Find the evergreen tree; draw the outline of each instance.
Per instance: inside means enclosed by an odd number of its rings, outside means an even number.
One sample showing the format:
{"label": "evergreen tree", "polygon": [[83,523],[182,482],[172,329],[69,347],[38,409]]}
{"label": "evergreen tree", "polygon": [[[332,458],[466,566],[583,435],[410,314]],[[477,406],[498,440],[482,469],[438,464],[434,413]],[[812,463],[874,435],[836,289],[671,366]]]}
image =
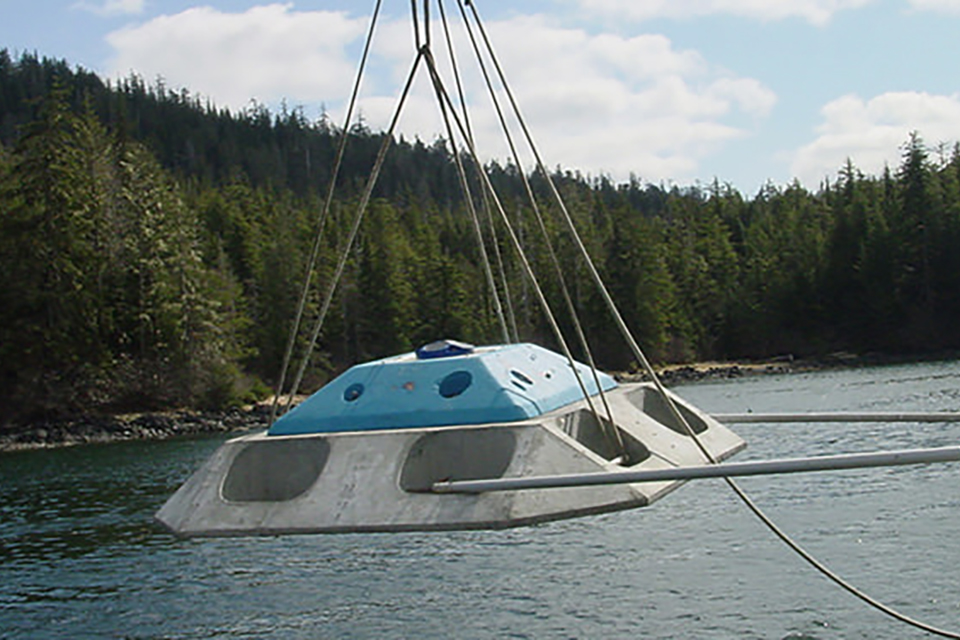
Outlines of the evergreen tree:
{"label": "evergreen tree", "polygon": [[33,122],[17,145],[6,196],[10,206],[4,207],[0,233],[3,239],[3,319],[3,367],[12,369],[3,377],[13,380],[11,398],[22,397],[25,402],[45,407],[56,407],[62,395],[70,402],[71,380],[85,372],[87,362],[96,367],[102,357],[97,329],[98,305],[90,277],[97,257],[92,241],[93,227],[90,210],[99,204],[89,197],[98,190],[84,164],[97,161],[84,155],[90,151],[77,142],[77,119],[68,111],[65,88],[58,85],[43,103],[38,120]]}
{"label": "evergreen tree", "polygon": [[[360,192],[384,136],[359,123],[346,133],[285,106],[277,116],[259,104],[237,114],[202,103],[194,95],[130,77],[111,87],[67,63],[0,51],[0,408],[4,415],[85,407],[220,405],[231,402],[245,373],[273,381],[283,359],[337,144],[348,135],[347,154],[323,236],[298,346],[304,346],[344,244]],[[905,143],[900,167],[867,177],[848,160],[836,181],[812,193],[796,182],[782,187],[767,185],[750,200],[717,179],[708,189],[668,189],[631,178],[625,185],[559,168],[551,174],[586,245],[628,323],[655,360],[821,354],[836,350],[910,352],[959,347],[954,323],[960,308],[960,149],[941,146],[935,160],[916,132]],[[451,152],[442,139],[430,144],[399,139],[393,145],[356,245],[351,251],[303,388],[310,389],[357,360],[403,351],[443,336],[481,342],[500,339],[486,276]],[[543,231],[531,208],[519,167],[491,163],[486,169],[567,337],[574,336],[551,255],[555,253],[568,291],[602,368],[626,369],[632,365],[542,175],[528,179],[543,211]],[[485,241],[503,257],[501,294],[509,290],[521,338],[556,345],[498,216]]]}
{"label": "evergreen tree", "polygon": [[930,190],[931,183],[927,149],[918,133],[913,131],[904,147],[902,162],[898,175],[901,208],[896,231],[902,242],[901,263],[903,271],[901,285],[901,292],[904,302],[928,318],[933,304],[933,293],[931,277],[931,239],[936,227]]}
{"label": "evergreen tree", "polygon": [[[616,232],[612,234],[605,252],[606,262],[604,269],[609,289],[629,327],[637,339],[649,352],[649,356],[656,361],[670,359],[677,355],[675,346],[671,344],[676,336],[686,334],[685,321],[678,312],[675,285],[667,265],[666,246],[662,239],[662,232],[653,221],[637,215],[622,205],[611,210],[611,223]],[[600,359],[619,371],[638,367],[619,335],[609,329],[601,335]],[[604,308],[600,326],[610,326],[611,321]]]}
{"label": "evergreen tree", "polygon": [[680,350],[675,356],[687,359],[698,353],[713,357],[717,349],[715,342],[722,333],[726,322],[726,313],[730,306],[730,293],[735,290],[739,270],[737,257],[730,240],[730,232],[720,215],[720,211],[704,202],[699,192],[684,194],[676,193],[668,199],[666,208],[668,243],[670,254],[670,269],[679,292],[686,324],[690,329],[689,336],[675,336],[679,340],[685,340],[686,344],[678,344]]}

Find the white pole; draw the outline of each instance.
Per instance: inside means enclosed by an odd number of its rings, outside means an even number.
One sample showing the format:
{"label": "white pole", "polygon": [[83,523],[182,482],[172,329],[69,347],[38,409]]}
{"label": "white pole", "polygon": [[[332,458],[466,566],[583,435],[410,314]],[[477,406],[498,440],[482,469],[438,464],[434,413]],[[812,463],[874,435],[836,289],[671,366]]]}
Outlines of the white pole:
{"label": "white pole", "polygon": [[481,493],[495,491],[572,487],[711,478],[765,475],[933,463],[940,462],[960,461],[960,445],[951,447],[848,454],[816,457],[775,459],[748,462],[671,468],[665,469],[605,472],[561,475],[436,482],[432,488],[435,493]]}
{"label": "white pole", "polygon": [[737,423],[796,423],[813,422],[916,422],[933,423],[960,422],[960,413],[942,412],[822,412],[812,412],[810,413],[745,413],[713,414],[713,418],[722,423],[730,424]]}

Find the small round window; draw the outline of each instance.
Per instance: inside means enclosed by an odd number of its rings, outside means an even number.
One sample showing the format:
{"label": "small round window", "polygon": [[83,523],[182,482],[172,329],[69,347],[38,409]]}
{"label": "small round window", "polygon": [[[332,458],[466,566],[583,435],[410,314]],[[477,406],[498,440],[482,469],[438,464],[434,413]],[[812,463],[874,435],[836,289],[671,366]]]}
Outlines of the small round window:
{"label": "small round window", "polygon": [[458,396],[464,392],[472,383],[472,374],[467,371],[456,371],[449,374],[441,380],[439,387],[439,394],[445,398],[450,398]]}
{"label": "small round window", "polygon": [[344,392],[343,396],[345,401],[352,402],[356,400],[363,394],[364,390],[364,386],[359,383],[354,383],[349,386]]}

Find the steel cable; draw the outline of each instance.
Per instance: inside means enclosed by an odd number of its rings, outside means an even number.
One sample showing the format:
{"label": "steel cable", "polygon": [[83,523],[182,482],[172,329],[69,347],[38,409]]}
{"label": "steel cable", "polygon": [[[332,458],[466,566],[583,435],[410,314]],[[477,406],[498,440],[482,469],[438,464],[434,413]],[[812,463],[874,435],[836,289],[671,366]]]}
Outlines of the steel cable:
{"label": "steel cable", "polygon": [[520,169],[519,174],[546,247],[549,259],[554,269],[562,296],[573,324],[575,333],[583,350],[609,423],[609,426],[595,410],[589,397],[585,396],[600,430],[618,452],[627,458],[627,453],[622,436],[614,424],[614,418],[604,391],[600,382],[598,369],[564,276],[563,269],[552,243],[536,197],[525,173],[511,133],[479,47],[461,3],[460,8],[466,30],[473,47],[477,62],[483,76],[490,97],[494,105],[502,131],[516,166]]}
{"label": "steel cable", "polygon": [[394,133],[419,65],[424,57],[421,52],[417,54],[406,83],[399,99],[391,122],[386,133],[383,134],[383,140],[356,213],[354,221],[334,275],[329,285],[311,337],[291,391],[288,407],[292,403],[294,395],[298,389],[309,362],[310,355],[314,349],[338,284],[346,266],[347,261],[377,181],[389,148],[392,142]]}
{"label": "steel cable", "polygon": [[[461,179],[461,186],[473,225],[481,255],[482,265],[494,304],[496,314],[501,327],[504,343],[511,343],[511,336],[490,262],[479,217],[471,195],[466,173],[458,150],[454,141],[453,131],[445,112],[445,107],[441,101],[440,106],[451,143],[451,148]],[[457,61],[445,12],[441,0],[438,5],[449,57],[464,114],[464,120],[468,135],[472,137]],[[507,293],[506,282],[504,277],[504,286]],[[494,244],[497,238],[494,234]],[[482,166],[477,168],[482,171]]]}
{"label": "steel cable", "polygon": [[[325,225],[332,203],[340,170],[342,166],[352,118],[373,39],[383,0],[376,0],[354,84],[346,113],[332,173],[323,207],[317,223],[318,228],[315,235],[294,322],[290,332],[282,366],[271,408],[268,426],[272,426],[276,418],[279,404],[296,341],[300,328],[311,286],[313,272],[317,263]],[[286,407],[290,407],[295,391],[291,391]]]}
{"label": "steel cable", "polygon": [[[708,451],[670,397],[655,371],[629,330],[587,251],[560,194],[545,168],[496,57],[473,2],[465,0],[466,5],[470,8],[512,106],[518,121],[535,157],[538,169],[545,177],[567,224],[568,228],[582,255],[590,273],[619,329],[636,357],[675,417],[694,441],[707,460],[714,464],[718,461]],[[734,481],[728,478],[726,482],[745,506],[778,538],[799,556],[824,576],[866,604],[901,622],[935,635],[960,640],[960,633],[944,630],[915,619],[902,613],[867,594],[836,573],[804,549],[765,514],[762,510]]]}

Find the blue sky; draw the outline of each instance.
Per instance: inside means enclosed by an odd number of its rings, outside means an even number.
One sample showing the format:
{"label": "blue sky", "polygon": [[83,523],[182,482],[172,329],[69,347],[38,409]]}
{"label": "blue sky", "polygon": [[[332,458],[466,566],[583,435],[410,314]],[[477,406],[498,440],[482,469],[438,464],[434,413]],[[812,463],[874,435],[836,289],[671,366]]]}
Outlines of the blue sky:
{"label": "blue sky", "polygon": [[[766,181],[782,186],[797,178],[811,190],[835,176],[848,157],[867,175],[899,164],[900,146],[915,129],[931,147],[960,142],[960,0],[474,0],[546,164],[624,180],[632,174],[645,181],[680,185],[729,183],[751,198]],[[151,0],[1,0],[0,47],[61,58],[112,79],[137,73],[149,82],[161,77],[169,88],[185,88],[233,110],[243,109],[255,100],[276,109],[281,103],[300,107],[311,120],[325,111],[339,123],[374,1],[319,0],[286,2]],[[413,57],[409,0],[386,0],[360,107],[365,120],[372,128],[385,128]],[[487,158],[505,159],[507,153],[465,42],[455,44],[463,69],[480,152]],[[423,73],[401,119],[401,133],[431,142],[442,129]],[[449,16],[459,14],[455,4],[447,2]]]}

